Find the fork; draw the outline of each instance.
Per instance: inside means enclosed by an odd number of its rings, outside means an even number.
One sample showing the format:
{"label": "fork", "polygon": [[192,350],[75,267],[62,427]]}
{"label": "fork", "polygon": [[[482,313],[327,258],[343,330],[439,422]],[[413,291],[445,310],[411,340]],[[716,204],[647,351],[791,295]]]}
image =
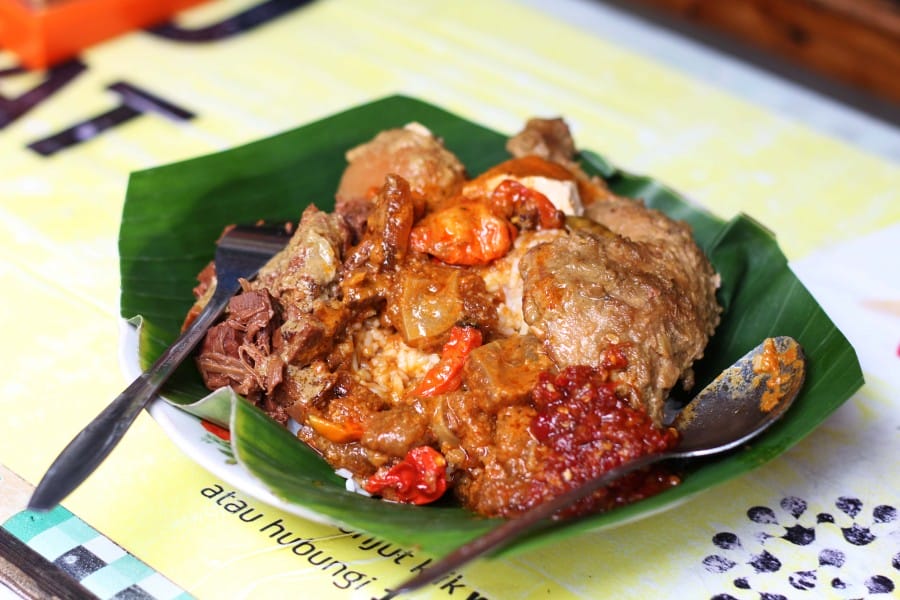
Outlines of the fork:
{"label": "fork", "polygon": [[287,244],[289,237],[286,227],[237,225],[226,231],[217,243],[215,255],[216,287],[208,303],[192,323],[159,357],[148,370],[138,377],[71,441],[53,462],[31,496],[28,506],[29,510],[49,510],[58,504],[83,482],[101,464],[123,437],[143,408],[147,406],[174,371],[191,353],[240,288],[240,279],[252,279],[263,265]]}

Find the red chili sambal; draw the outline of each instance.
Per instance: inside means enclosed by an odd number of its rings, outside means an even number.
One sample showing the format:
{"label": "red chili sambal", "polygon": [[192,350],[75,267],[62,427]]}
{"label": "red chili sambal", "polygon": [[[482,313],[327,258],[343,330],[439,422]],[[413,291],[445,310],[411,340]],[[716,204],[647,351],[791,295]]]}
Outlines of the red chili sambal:
{"label": "red chili sambal", "polygon": [[[678,433],[672,428],[656,428],[645,411],[633,407],[617,393],[617,383],[611,379],[611,373],[622,366],[620,353],[615,353],[600,367],[572,366],[555,375],[543,372],[533,394],[537,414],[531,424],[531,434],[548,448],[548,460],[542,476],[535,479],[531,487],[534,503],[558,495],[637,457],[673,448],[678,442]],[[648,497],[678,483],[678,478],[658,468],[635,471],[580,502],[564,514],[568,516],[608,509]]]}

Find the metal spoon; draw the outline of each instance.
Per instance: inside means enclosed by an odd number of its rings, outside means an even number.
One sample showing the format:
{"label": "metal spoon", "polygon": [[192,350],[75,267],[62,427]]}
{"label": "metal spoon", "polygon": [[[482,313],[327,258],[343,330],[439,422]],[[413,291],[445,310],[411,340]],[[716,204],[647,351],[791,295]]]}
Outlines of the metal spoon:
{"label": "metal spoon", "polygon": [[236,226],[225,233],[218,242],[215,255],[216,287],[210,300],[193,322],[162,354],[148,370],[136,379],[73,439],[54,461],[36,488],[27,507],[32,510],[49,510],[65,498],[95,470],[119,442],[140,412],[155,396],[166,380],[189,355],[240,288],[239,279],[251,279],[265,263],[286,245],[290,237],[284,227],[258,226]]}
{"label": "metal spoon", "polygon": [[626,474],[664,460],[704,457],[734,449],[746,443],[764,431],[782,416],[797,396],[805,378],[805,360],[801,347],[790,336],[767,339],[723,372],[678,413],[672,424],[680,433],[680,442],[674,450],[640,457],[583,484],[508,521],[485,534],[465,544],[426,568],[394,590],[392,596],[413,591],[437,580],[475,558],[504,546],[528,531],[538,523]]}

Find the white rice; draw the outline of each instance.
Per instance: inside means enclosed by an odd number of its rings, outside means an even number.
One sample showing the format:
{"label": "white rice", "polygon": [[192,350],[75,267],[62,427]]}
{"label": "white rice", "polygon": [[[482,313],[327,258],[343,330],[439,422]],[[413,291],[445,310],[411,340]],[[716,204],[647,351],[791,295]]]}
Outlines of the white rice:
{"label": "white rice", "polygon": [[427,353],[406,345],[399,333],[381,327],[376,317],[365,322],[353,332],[355,352],[353,359],[353,367],[356,379],[373,392],[385,399],[395,402],[401,399],[410,383],[420,378],[439,361],[439,354]]}
{"label": "white rice", "polygon": [[353,473],[348,469],[343,468],[335,470],[335,473],[346,480],[345,485],[345,489],[350,492],[359,494],[365,496],[371,496],[371,494],[358,484],[354,478]]}

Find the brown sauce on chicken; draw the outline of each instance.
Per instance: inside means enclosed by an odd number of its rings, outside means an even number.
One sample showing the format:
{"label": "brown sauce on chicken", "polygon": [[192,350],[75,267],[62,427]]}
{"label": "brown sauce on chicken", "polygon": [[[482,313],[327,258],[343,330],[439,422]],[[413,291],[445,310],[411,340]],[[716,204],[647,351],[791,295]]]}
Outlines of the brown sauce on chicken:
{"label": "brown sauce on chicken", "polygon": [[[388,131],[350,151],[334,214],[307,208],[289,245],[231,302],[223,320],[209,331],[196,360],[207,387],[231,386],[280,422],[297,421],[299,438],[318,451],[333,467],[349,470],[360,487],[386,499],[420,504],[431,502],[451,488],[465,507],[488,516],[512,516],[630,459],[675,446],[678,434],[661,425],[662,403],[672,386],[692,384],[691,369],[718,323],[717,276],[693,240],[688,227],[631,199],[617,197],[598,179],[588,177],[577,164],[575,146],[563,120],[532,120],[507,146],[514,157],[471,180],[456,157],[420,126]],[[642,470],[583,501],[571,513],[605,509],[650,495],[678,481],[664,472]],[[215,273],[207,267],[200,276],[194,315],[215,285]]]}

